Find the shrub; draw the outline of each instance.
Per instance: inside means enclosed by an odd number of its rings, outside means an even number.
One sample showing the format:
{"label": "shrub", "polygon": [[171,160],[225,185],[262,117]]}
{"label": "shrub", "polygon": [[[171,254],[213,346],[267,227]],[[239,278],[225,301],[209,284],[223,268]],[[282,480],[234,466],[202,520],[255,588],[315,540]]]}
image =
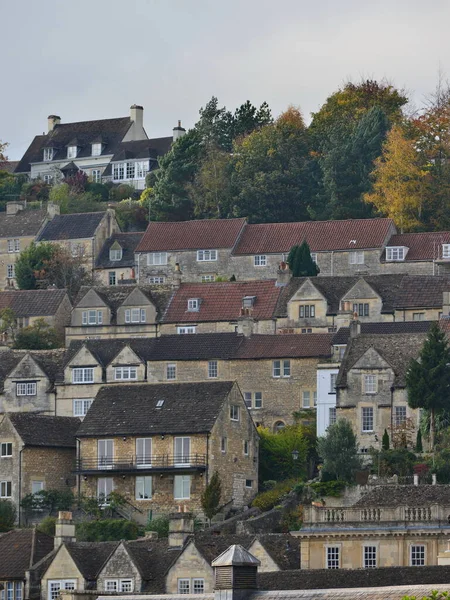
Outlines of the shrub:
{"label": "shrub", "polygon": [[310,484],[310,487],[313,491],[317,497],[322,497],[326,496],[339,497],[342,493],[346,486],[345,482],[336,480],[334,481],[330,481],[324,482],[322,481]]}
{"label": "shrub", "polygon": [[38,524],[37,529],[37,530],[50,536],[54,536],[55,534],[56,518],[57,517],[47,516]]}
{"label": "shrub", "polygon": [[153,519],[149,519],[146,528],[147,531],[154,531],[158,533],[158,538],[164,538],[168,537],[169,531],[169,517],[165,515]]}
{"label": "shrub", "polygon": [[0,532],[5,532],[10,530],[14,528],[15,523],[17,515],[15,505],[11,501],[0,499]]}
{"label": "shrub", "polygon": [[396,449],[384,451],[373,451],[371,452],[373,460],[373,472],[383,476],[391,476],[395,474],[399,476],[409,476],[413,474],[413,469],[416,458],[413,453],[404,448]]}
{"label": "shrub", "polygon": [[103,541],[133,540],[140,536],[142,530],[136,522],[119,519],[103,519],[105,520],[87,521],[76,524],[76,536],[78,541],[96,542]]}
{"label": "shrub", "polygon": [[281,482],[271,489],[261,493],[256,496],[252,503],[252,507],[260,508],[263,511],[267,511],[279,504],[280,500],[292,490],[297,482],[294,480],[286,480],[288,481]]}

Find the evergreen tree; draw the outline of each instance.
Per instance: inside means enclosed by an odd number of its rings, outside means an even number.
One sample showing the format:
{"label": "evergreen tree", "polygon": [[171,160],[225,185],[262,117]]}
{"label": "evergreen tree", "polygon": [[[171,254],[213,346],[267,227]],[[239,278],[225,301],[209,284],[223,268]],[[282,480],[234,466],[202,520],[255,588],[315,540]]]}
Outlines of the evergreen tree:
{"label": "evergreen tree", "polygon": [[210,481],[206,487],[201,497],[201,504],[204,512],[207,518],[210,519],[218,512],[221,495],[221,483],[219,475],[216,470],[212,476]]}
{"label": "evergreen tree", "polygon": [[319,454],[323,460],[323,468],[324,472],[332,474],[339,480],[350,482],[353,480],[353,472],[359,468],[361,464],[358,454],[358,446],[356,436],[353,431],[351,424],[346,419],[340,419],[334,424],[328,427],[326,436],[318,439],[318,450]]}
{"label": "evergreen tree", "polygon": [[436,411],[450,409],[450,348],[445,334],[435,321],[431,327],[427,338],[421,350],[418,360],[412,360],[406,375],[406,383],[408,394],[408,403],[411,408],[422,408],[430,411],[430,444],[432,451],[434,447],[435,419]]}
{"label": "evergreen tree", "polygon": [[297,245],[291,248],[288,257],[287,262],[294,277],[315,276],[320,272],[318,265],[312,260],[310,249],[306,241],[303,241],[300,246]]}
{"label": "evergreen tree", "polygon": [[382,450],[386,450],[385,451],[389,450],[390,441],[389,440],[389,436],[387,431],[385,428],[384,433],[382,439]]}
{"label": "evergreen tree", "polygon": [[415,449],[416,453],[422,453],[423,451],[422,436],[420,428],[419,428],[417,432],[416,443]]}

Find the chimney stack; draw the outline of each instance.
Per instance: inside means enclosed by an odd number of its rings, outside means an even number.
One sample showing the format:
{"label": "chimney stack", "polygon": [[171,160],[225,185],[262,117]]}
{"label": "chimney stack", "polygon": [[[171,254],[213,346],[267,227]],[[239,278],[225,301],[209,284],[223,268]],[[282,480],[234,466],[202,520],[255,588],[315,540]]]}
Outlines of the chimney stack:
{"label": "chimney stack", "polygon": [[182,547],[188,537],[194,533],[194,519],[192,514],[187,512],[181,512],[177,513],[173,513],[169,515],[169,532],[168,539],[169,547]]}
{"label": "chimney stack", "polygon": [[6,212],[7,216],[10,216],[18,214],[18,213],[26,208],[26,201],[11,201],[6,203]]}
{"label": "chimney stack", "polygon": [[58,518],[56,522],[55,529],[54,548],[56,549],[64,543],[76,542],[75,531],[75,526],[72,520],[72,512],[66,511],[60,511],[58,514]]}
{"label": "chimney stack", "polygon": [[143,107],[139,105],[133,104],[130,108],[130,117],[131,121],[133,121],[138,128],[143,128]]}
{"label": "chimney stack", "polygon": [[289,283],[291,276],[291,272],[288,265],[285,261],[282,261],[279,266],[278,270],[277,271],[277,277],[276,286],[279,287],[285,286]]}
{"label": "chimney stack", "polygon": [[178,120],[178,126],[173,128],[173,142],[174,142],[178,139],[184,136],[186,132],[185,127],[184,129],[181,125],[181,120]]}
{"label": "chimney stack", "polygon": [[61,123],[61,119],[59,116],[55,115],[49,115],[48,118],[48,132],[52,132],[55,126]]}
{"label": "chimney stack", "polygon": [[350,322],[350,338],[354,338],[360,335],[361,333],[361,324],[359,320],[355,319]]}
{"label": "chimney stack", "polygon": [[53,219],[55,216],[60,214],[60,206],[52,202],[48,202],[47,205],[47,212],[49,219]]}
{"label": "chimney stack", "polygon": [[176,290],[180,287],[182,278],[182,272],[179,264],[178,261],[175,265],[175,270],[173,274],[173,286]]}
{"label": "chimney stack", "polygon": [[232,545],[223,553],[211,563],[215,573],[215,579],[214,600],[244,600],[252,595],[257,589],[257,577],[258,567],[261,564],[259,560],[240,545]]}

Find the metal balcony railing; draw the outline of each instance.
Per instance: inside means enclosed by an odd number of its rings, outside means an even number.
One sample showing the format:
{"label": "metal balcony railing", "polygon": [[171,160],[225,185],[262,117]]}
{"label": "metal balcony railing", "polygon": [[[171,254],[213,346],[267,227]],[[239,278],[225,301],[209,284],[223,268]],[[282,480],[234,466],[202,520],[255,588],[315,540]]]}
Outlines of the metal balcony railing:
{"label": "metal balcony railing", "polygon": [[74,471],[77,473],[96,473],[101,472],[120,473],[141,472],[145,471],[152,472],[174,471],[178,470],[183,471],[205,471],[207,466],[206,455],[201,454],[183,455],[184,456],[160,455],[145,456],[113,457],[103,456],[96,458],[81,458],[77,459]]}

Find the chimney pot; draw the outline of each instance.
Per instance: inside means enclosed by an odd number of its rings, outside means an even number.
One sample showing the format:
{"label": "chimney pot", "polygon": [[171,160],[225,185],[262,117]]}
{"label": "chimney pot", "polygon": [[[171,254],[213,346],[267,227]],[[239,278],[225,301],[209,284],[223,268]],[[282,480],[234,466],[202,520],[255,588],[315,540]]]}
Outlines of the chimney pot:
{"label": "chimney pot", "polygon": [[173,128],[173,142],[182,137],[185,135],[186,131],[182,126],[181,124],[181,120],[178,120],[178,126]]}
{"label": "chimney pot", "polygon": [[60,116],[54,115],[49,115],[48,118],[48,132],[52,132],[55,126],[55,125],[60,124],[61,120]]}

